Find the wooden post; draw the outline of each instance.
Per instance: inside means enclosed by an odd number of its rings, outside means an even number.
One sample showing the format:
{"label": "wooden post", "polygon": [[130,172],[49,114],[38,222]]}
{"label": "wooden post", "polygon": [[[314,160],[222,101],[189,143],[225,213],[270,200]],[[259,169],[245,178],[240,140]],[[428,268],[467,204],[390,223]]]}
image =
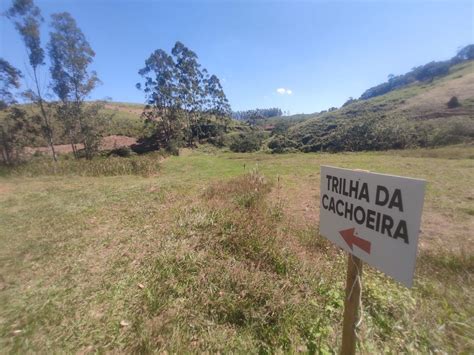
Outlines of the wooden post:
{"label": "wooden post", "polygon": [[[359,303],[361,291],[362,273],[362,261],[354,255],[349,254],[348,259],[348,263],[346,287],[344,308],[343,329],[341,355],[351,355],[355,354],[356,346],[356,325],[359,319]],[[356,280],[358,276],[360,280]]]}

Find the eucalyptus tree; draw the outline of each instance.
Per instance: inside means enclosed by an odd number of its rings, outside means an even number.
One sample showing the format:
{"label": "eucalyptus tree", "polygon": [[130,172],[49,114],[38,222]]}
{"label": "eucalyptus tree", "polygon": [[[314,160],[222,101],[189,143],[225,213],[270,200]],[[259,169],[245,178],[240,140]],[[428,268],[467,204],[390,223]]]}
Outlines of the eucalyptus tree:
{"label": "eucalyptus tree", "polygon": [[184,128],[183,123],[181,107],[181,95],[176,78],[175,62],[171,56],[167,54],[164,50],[158,49],[151,54],[145,62],[145,67],[139,70],[139,73],[145,80],[144,84],[139,83],[136,85],[138,89],[143,89],[146,99],[146,105],[143,114],[146,124],[151,131],[150,137],[152,149],[159,148],[163,146],[168,148],[182,137],[180,136]]}
{"label": "eucalyptus tree", "polygon": [[147,104],[143,114],[147,123],[153,126],[153,131],[150,139],[155,141],[156,147],[164,147],[168,148],[172,145],[193,145],[202,124],[208,122],[212,116],[214,120],[225,121],[230,112],[230,107],[219,79],[214,75],[209,75],[206,69],[202,68],[198,61],[198,55],[180,42],[176,42],[170,55],[161,49],[155,50],[145,62],[145,67],[138,72],[144,79],[144,84],[137,84],[137,88],[144,90]]}
{"label": "eucalyptus tree", "polygon": [[18,89],[20,86],[20,78],[22,77],[22,73],[16,68],[3,58],[0,58],[0,109],[5,109],[12,104],[16,103],[12,89]]}
{"label": "eucalyptus tree", "polygon": [[53,14],[51,25],[53,30],[50,34],[50,40],[48,44],[48,51],[51,63],[50,71],[52,79],[52,89],[59,99],[58,116],[62,119],[70,140],[74,153],[77,158],[76,142],[83,142],[87,159],[91,158],[97,143],[96,115],[90,115],[90,111],[85,106],[85,101],[89,94],[96,86],[99,80],[95,71],[90,71],[89,66],[92,62],[95,54],[83,33],[78,27],[73,17],[67,12]]}
{"label": "eucalyptus tree", "polygon": [[54,161],[57,160],[53,139],[53,131],[47,105],[42,90],[42,85],[39,80],[39,73],[40,67],[44,65],[44,51],[41,46],[40,31],[40,26],[43,21],[40,10],[34,3],[33,0],[13,0],[12,5],[6,12],[6,16],[12,20],[25,45],[32,71],[32,75],[34,83],[34,89],[29,89],[24,95],[39,107],[40,116],[42,131],[51,151]]}
{"label": "eucalyptus tree", "polygon": [[179,102],[181,108],[186,116],[186,137],[188,144],[192,144],[192,126],[196,124],[202,107],[205,93],[202,85],[204,76],[201,70],[201,66],[198,62],[198,56],[191,50],[182,43],[178,41],[173,48],[171,53],[175,61],[175,76],[177,83]]}
{"label": "eucalyptus tree", "polygon": [[20,79],[22,75],[20,71],[14,67],[7,61],[0,57],[0,143],[2,160],[5,164],[12,165],[20,150],[26,142],[26,138],[25,134],[28,127],[28,121],[25,112],[21,108],[13,106],[16,102],[14,94],[11,90],[20,88]]}

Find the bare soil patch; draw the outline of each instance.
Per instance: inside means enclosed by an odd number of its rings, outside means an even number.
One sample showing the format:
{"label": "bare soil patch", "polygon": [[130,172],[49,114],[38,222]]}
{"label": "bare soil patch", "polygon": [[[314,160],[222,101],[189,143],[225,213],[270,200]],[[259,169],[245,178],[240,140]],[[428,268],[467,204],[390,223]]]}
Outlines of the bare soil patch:
{"label": "bare soil patch", "polygon": [[[467,253],[470,254],[474,253],[474,238],[470,232],[474,229],[474,218],[467,218],[467,220],[459,216],[459,214],[445,213],[432,208],[426,207],[423,212],[422,226],[420,234],[419,246],[421,251],[437,252],[441,250],[459,255]],[[283,210],[285,216],[288,216],[288,222],[290,226],[297,228],[317,228],[319,224],[319,202],[320,194],[319,183],[312,180],[299,180],[299,183],[294,186],[288,186],[284,184],[277,184],[271,192],[270,197],[274,203],[278,203]]]}
{"label": "bare soil patch", "polygon": [[[100,150],[107,150],[114,149],[120,147],[129,147],[137,142],[136,138],[126,136],[112,135],[101,138],[103,139],[100,144]],[[26,147],[24,151],[27,155],[31,155],[37,152],[41,153],[50,154],[50,147]],[[61,154],[72,153],[72,148],[70,144],[65,144],[63,145],[56,145],[54,146],[57,153]],[[83,144],[78,144],[76,146],[79,150],[84,148]]]}
{"label": "bare soil patch", "polygon": [[117,111],[135,114],[139,116],[141,115],[143,111],[143,107],[136,106],[138,107],[130,106],[125,106],[117,104],[113,105],[109,104],[106,104],[104,107],[107,109]]}

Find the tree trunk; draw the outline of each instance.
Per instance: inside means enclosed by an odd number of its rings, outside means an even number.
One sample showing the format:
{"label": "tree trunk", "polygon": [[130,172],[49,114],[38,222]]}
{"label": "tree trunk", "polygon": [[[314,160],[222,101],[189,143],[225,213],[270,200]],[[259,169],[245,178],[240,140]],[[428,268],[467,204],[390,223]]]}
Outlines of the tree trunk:
{"label": "tree trunk", "polygon": [[10,149],[5,131],[2,128],[1,134],[2,132],[2,157],[6,165],[10,165],[11,164]]}
{"label": "tree trunk", "polygon": [[49,147],[50,147],[54,162],[57,162],[57,157],[54,146],[52,134],[52,129],[43,104],[43,100],[41,94],[38,81],[37,76],[36,68],[34,66],[33,70],[35,83],[38,97],[38,101],[46,130],[46,134]]}
{"label": "tree trunk", "polygon": [[1,148],[2,152],[2,160],[4,161],[5,165],[10,165],[10,161],[8,152],[6,147],[5,146]]}
{"label": "tree trunk", "polygon": [[69,132],[70,143],[72,148],[73,154],[76,159],[78,158],[77,154],[77,150],[76,146],[74,142],[74,137],[71,129],[70,128],[68,134]]}

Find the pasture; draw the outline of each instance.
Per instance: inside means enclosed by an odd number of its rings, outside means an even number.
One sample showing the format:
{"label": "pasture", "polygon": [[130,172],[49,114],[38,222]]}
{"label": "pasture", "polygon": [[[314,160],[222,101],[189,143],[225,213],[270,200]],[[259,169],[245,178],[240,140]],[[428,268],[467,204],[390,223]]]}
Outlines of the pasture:
{"label": "pasture", "polygon": [[54,174],[31,165],[13,172],[3,171],[0,184],[0,348],[7,353],[42,352],[221,352],[337,352],[340,345],[346,261],[346,255],[318,235],[319,193],[319,170],[321,164],[420,178],[428,180],[414,287],[410,291],[368,266],[364,269],[363,302],[363,320],[358,331],[360,352],[426,352],[469,353],[474,352],[474,252],[474,146],[460,146],[437,149],[333,154],[318,153],[273,155],[262,153],[235,154],[210,149],[186,150],[179,156],[161,160],[141,157],[117,158],[111,165],[124,164],[124,168],[116,173],[81,174],[80,161],[61,161],[61,169]]}

